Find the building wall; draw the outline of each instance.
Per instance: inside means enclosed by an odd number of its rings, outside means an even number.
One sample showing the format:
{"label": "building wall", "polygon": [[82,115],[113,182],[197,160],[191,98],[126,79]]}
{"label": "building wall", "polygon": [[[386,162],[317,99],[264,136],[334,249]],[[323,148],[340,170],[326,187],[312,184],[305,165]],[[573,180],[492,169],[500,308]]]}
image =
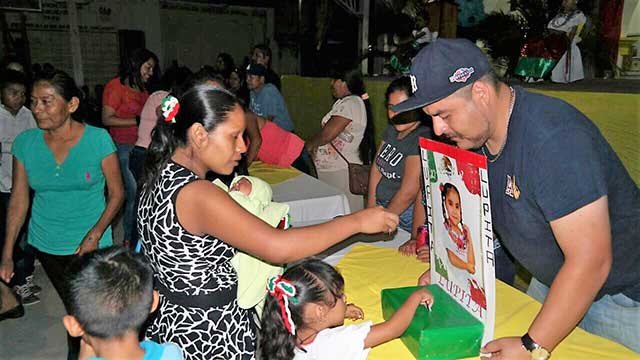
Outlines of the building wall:
{"label": "building wall", "polygon": [[160,15],[162,32],[164,60],[167,64],[174,60],[186,65],[195,71],[205,64],[214,65],[218,54],[222,52],[227,52],[233,57],[237,65],[241,64],[244,56],[249,55],[253,45],[267,42],[268,38],[273,38],[273,9],[259,8],[219,6],[172,1],[160,1]]}
{"label": "building wall", "polygon": [[624,3],[621,32],[621,37],[632,36],[640,36],[640,0],[625,0]]}
{"label": "building wall", "polygon": [[[194,71],[206,64],[214,65],[218,52],[229,52],[240,65],[244,56],[248,55],[253,45],[259,43],[269,43],[275,51],[278,45],[273,42],[274,17],[273,9],[225,6],[170,0],[95,0],[78,8],[78,17],[84,78],[87,85],[104,84],[117,74],[119,61],[118,30],[139,30],[145,33],[146,47],[158,55],[162,68],[166,67],[174,59],[189,66]],[[66,1],[52,0],[42,0],[42,12],[24,12],[33,63],[49,63],[73,75],[68,15]],[[10,29],[19,29],[21,12],[7,12],[7,21]],[[284,60],[281,56],[274,56],[274,67],[278,70],[278,62],[289,63],[297,61],[288,59],[285,54]]]}
{"label": "building wall", "polygon": [[496,11],[501,11],[507,14],[510,10],[510,5],[509,0],[484,0],[483,2],[485,10],[485,13],[489,14],[490,13]]}

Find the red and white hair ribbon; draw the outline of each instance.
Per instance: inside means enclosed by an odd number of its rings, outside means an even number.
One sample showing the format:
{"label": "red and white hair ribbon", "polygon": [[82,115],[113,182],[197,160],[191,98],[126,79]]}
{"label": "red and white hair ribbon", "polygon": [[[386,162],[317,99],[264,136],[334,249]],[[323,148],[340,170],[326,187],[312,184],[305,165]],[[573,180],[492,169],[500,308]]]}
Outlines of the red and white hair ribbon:
{"label": "red and white hair ribbon", "polygon": [[295,335],[296,331],[296,327],[292,319],[289,307],[289,302],[295,303],[299,300],[295,297],[297,292],[295,286],[289,281],[279,275],[270,278],[267,284],[267,289],[270,296],[276,297],[280,308],[282,317],[286,328],[290,334]]}

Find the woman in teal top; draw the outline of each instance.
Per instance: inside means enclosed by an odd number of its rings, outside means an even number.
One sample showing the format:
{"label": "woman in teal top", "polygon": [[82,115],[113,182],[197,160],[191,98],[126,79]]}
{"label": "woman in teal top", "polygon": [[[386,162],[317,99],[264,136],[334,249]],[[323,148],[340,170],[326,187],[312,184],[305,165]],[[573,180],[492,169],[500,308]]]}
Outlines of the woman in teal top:
{"label": "woman in teal top", "polygon": [[[64,72],[59,71],[35,81],[32,92],[31,109],[36,119],[38,128],[23,132],[15,139],[12,149],[14,159],[13,186],[9,205],[6,240],[0,265],[0,279],[8,282],[13,274],[12,254],[17,234],[23,223],[29,207],[29,186],[35,191],[27,241],[37,249],[37,255],[51,281],[66,307],[68,299],[68,266],[77,256],[112,244],[110,224],[123,203],[123,187],[114,144],[106,131],[75,120],[71,116],[78,110],[80,99],[79,92],[73,79]],[[79,342],[69,338],[69,358],[74,360],[79,349]],[[105,182],[108,190],[108,196],[104,196]]]}

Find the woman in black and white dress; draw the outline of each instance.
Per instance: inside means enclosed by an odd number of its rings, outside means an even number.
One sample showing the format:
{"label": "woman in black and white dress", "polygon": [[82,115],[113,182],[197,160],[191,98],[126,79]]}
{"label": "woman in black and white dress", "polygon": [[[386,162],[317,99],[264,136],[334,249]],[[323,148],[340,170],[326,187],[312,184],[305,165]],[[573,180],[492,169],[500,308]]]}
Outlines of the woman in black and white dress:
{"label": "woman in black and white dress", "polygon": [[229,262],[238,249],[254,256],[276,264],[288,263],[320,252],[334,244],[358,232],[372,233],[395,230],[398,222],[398,217],[379,207],[365,210],[316,226],[290,229],[285,231],[272,228],[237,205],[226,193],[204,178],[208,171],[229,175],[246,149],[242,136],[245,128],[244,113],[236,98],[229,92],[209,86],[198,86],[184,94],[180,100],[169,97],[160,105],[163,113],[153,134],[146,161],[145,182],[138,210],[139,217],[138,229],[142,240],[142,251],[152,264],[161,298],[160,311],[147,333],[153,341],[177,343],[183,350],[187,359],[250,359],[255,353],[255,333],[248,313],[239,307],[236,300],[237,276]]}

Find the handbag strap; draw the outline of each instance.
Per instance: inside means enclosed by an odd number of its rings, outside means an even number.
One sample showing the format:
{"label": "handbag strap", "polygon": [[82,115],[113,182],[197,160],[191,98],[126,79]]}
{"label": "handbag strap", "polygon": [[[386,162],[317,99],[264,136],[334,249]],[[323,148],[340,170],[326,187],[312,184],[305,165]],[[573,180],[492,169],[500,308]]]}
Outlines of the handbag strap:
{"label": "handbag strap", "polygon": [[330,144],[336,151],[343,160],[349,165],[351,163],[348,160],[335,146],[331,140]]}

